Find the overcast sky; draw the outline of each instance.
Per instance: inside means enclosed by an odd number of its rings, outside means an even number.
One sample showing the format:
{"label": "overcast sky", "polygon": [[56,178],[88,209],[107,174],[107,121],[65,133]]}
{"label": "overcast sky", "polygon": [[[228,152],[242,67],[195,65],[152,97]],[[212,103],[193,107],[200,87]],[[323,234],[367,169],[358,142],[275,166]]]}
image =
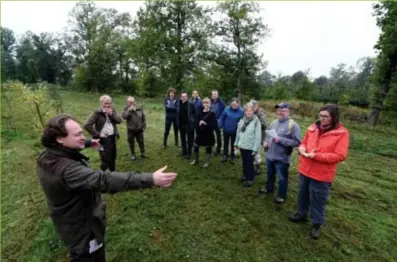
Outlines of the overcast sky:
{"label": "overcast sky", "polygon": [[[375,51],[373,47],[378,38],[380,31],[376,26],[376,21],[372,14],[372,2],[363,1],[359,2],[348,1],[334,2],[308,1],[290,2],[269,1],[260,3],[261,13],[264,21],[272,31],[271,36],[265,39],[258,49],[268,63],[268,69],[274,74],[292,74],[296,71],[310,69],[310,77],[317,77],[323,74],[328,75],[331,67],[341,63],[355,66],[358,59],[365,56],[375,56]],[[12,29],[18,37],[28,30],[38,33],[43,32],[60,32],[67,24],[68,14],[77,2],[69,1],[30,1],[26,2],[20,1],[1,1],[1,25]],[[108,1],[110,2],[96,2],[99,7],[114,8],[122,12],[130,12],[133,17],[143,2],[136,1],[128,2]],[[200,2],[207,6],[211,2]]]}

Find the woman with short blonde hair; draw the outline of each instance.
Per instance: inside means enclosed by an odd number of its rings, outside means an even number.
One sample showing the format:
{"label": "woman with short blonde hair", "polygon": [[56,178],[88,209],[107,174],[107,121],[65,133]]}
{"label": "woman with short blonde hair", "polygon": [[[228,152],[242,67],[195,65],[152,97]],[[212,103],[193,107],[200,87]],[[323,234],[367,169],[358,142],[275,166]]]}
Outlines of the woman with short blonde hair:
{"label": "woman with short blonde hair", "polygon": [[193,165],[197,165],[199,158],[199,147],[201,146],[206,148],[207,157],[203,167],[208,167],[210,163],[210,159],[212,151],[212,147],[214,146],[215,142],[214,130],[217,126],[217,122],[215,112],[210,110],[211,105],[211,101],[209,98],[205,98],[202,100],[203,108],[200,112],[199,111],[197,124],[196,129],[196,136],[194,148],[194,160],[190,163]]}
{"label": "woman with short blonde hair", "polygon": [[237,131],[236,140],[234,145],[236,150],[240,150],[242,160],[243,168],[243,175],[240,180],[243,182],[243,186],[249,187],[252,186],[254,178],[254,157],[259,150],[261,142],[261,124],[258,118],[254,113],[252,104],[249,103],[244,106],[244,114],[243,118],[239,121]]}

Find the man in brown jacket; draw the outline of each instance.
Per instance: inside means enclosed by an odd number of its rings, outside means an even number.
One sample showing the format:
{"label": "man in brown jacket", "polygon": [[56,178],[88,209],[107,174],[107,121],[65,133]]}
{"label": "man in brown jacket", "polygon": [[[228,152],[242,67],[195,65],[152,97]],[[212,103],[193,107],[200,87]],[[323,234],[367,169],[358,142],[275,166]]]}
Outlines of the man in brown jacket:
{"label": "man in brown jacket", "polygon": [[129,96],[127,100],[127,104],[124,108],[122,114],[122,118],[127,121],[128,139],[129,147],[132,155],[131,159],[134,160],[136,159],[135,150],[135,138],[138,143],[140,149],[141,157],[146,158],[145,152],[144,141],[144,132],[146,128],[146,118],[143,109],[136,106],[135,97]]}
{"label": "man in brown jacket", "polygon": [[100,96],[100,109],[95,110],[84,126],[88,133],[94,138],[99,138],[101,146],[99,150],[101,161],[101,170],[105,171],[107,169],[114,172],[116,168],[115,163],[117,153],[116,142],[116,138],[119,139],[119,134],[117,128],[117,124],[120,124],[122,121],[121,117],[118,115],[112,106],[112,98],[106,95]]}
{"label": "man in brown jacket", "polygon": [[70,255],[70,261],[77,262],[105,262],[105,253],[104,244],[106,224],[105,205],[101,197],[101,192],[112,193],[143,188],[149,188],[155,185],[162,187],[170,187],[176,177],[176,173],[165,173],[166,166],[153,173],[147,173],[96,171],[88,167],[86,162],[88,158],[79,152],[87,146],[99,147],[99,140],[86,140],[80,126],[73,117],[66,115],[59,115],[49,120],[45,128],[40,142],[47,148],[39,157],[37,161],[37,174],[46,197],[52,220],[61,239],[68,248]]}

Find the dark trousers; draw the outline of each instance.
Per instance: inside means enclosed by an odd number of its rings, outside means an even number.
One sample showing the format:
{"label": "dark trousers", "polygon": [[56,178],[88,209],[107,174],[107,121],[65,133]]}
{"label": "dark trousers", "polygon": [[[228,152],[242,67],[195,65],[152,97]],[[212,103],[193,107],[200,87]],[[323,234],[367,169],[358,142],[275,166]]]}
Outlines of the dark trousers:
{"label": "dark trousers", "polygon": [[167,143],[167,140],[170,132],[171,126],[173,126],[174,134],[175,144],[178,145],[178,134],[177,119],[175,118],[170,118],[172,119],[166,118],[165,122],[165,126],[164,139],[163,143],[166,147]]}
{"label": "dark trousers", "polygon": [[222,138],[220,129],[217,127],[216,129],[215,127],[216,139],[217,146],[216,148],[216,152],[219,153],[221,152],[222,144]]}
{"label": "dark trousers", "polygon": [[113,135],[100,139],[100,144],[101,142],[102,148],[99,152],[101,160],[101,162],[100,169],[104,171],[108,169],[111,171],[115,171],[116,168],[115,163],[117,153],[116,144],[116,135]]}
{"label": "dark trousers", "polygon": [[135,140],[136,140],[139,146],[141,155],[142,154],[145,154],[144,139],[144,135],[143,131],[136,131],[128,130],[128,141],[130,150],[132,155],[135,155]]}
{"label": "dark trousers", "polygon": [[328,198],[330,189],[330,183],[325,182],[321,182],[310,178],[300,174],[299,181],[298,204],[298,214],[302,217],[306,217],[308,213],[310,206],[311,212],[311,219],[313,224],[323,224],[324,222],[326,202]]}
{"label": "dark trousers", "polygon": [[74,254],[70,254],[70,258],[69,261],[72,262],[105,262],[106,260],[105,252],[105,248],[103,247],[91,254],[79,254],[81,255]]}
{"label": "dark trousers", "polygon": [[194,148],[194,153],[198,154],[199,152],[199,148],[201,147],[205,147],[206,151],[207,154],[211,155],[212,153],[212,146],[201,146],[195,145]]}
{"label": "dark trousers", "polygon": [[193,146],[194,136],[194,129],[189,126],[191,125],[187,124],[181,124],[179,129],[181,137],[182,151],[183,154],[191,155]]}
{"label": "dark trousers", "polygon": [[254,166],[253,161],[254,163],[254,155],[252,154],[253,152],[252,150],[248,150],[240,149],[241,156],[242,160],[243,172],[243,176],[245,177],[246,181],[253,181],[254,179]]}
{"label": "dark trousers", "polygon": [[225,156],[228,156],[229,146],[229,140],[230,142],[230,155],[233,159],[235,157],[234,150],[234,145],[236,137],[236,133],[231,133],[223,132],[224,144],[224,148],[223,152]]}
{"label": "dark trousers", "polygon": [[284,163],[280,161],[272,161],[266,158],[267,176],[266,188],[268,192],[273,192],[274,190],[276,175],[277,173],[278,179],[278,197],[285,199],[287,197],[288,183],[288,173],[289,165],[288,163]]}

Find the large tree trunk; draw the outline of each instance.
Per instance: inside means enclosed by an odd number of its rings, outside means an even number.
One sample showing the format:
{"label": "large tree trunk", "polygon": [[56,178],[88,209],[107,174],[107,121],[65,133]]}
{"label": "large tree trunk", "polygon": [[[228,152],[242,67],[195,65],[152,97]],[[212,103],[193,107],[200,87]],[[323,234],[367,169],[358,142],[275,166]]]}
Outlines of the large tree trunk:
{"label": "large tree trunk", "polygon": [[368,121],[370,125],[375,126],[377,123],[379,119],[380,113],[382,111],[383,107],[384,101],[387,95],[391,88],[391,83],[393,75],[393,73],[396,73],[397,61],[397,53],[394,53],[393,55],[387,58],[384,59],[386,59],[385,63],[387,63],[385,72],[380,82],[379,91],[379,95],[376,101],[372,111],[369,117]]}

